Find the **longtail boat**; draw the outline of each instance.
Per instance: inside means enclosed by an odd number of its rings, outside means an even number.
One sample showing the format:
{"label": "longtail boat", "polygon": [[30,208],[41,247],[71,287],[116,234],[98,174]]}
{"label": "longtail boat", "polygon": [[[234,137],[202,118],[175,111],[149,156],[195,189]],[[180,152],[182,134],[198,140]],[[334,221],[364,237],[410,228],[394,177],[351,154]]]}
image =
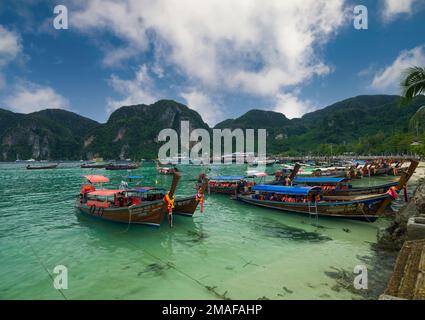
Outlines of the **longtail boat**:
{"label": "longtail boat", "polygon": [[390,203],[390,195],[386,193],[382,194],[354,196],[324,196],[319,187],[299,187],[287,186],[265,185],[257,185],[252,187],[251,192],[237,195],[237,199],[246,203],[262,207],[291,212],[307,214],[311,216],[323,216],[357,220],[370,222],[374,222]]}
{"label": "longtail boat", "polygon": [[138,163],[132,163],[128,164],[109,164],[105,166],[105,169],[108,170],[131,170],[136,169],[140,167],[140,164]]}
{"label": "longtail boat", "polygon": [[359,176],[364,177],[387,175],[400,176],[404,172],[408,171],[408,166],[403,167],[404,161],[394,161],[390,160],[380,159],[381,160],[367,161],[362,167],[358,165],[355,169],[355,173]]}
{"label": "longtail boat", "polygon": [[412,160],[409,167],[401,173],[400,180],[372,186],[363,186],[355,187],[349,184],[347,178],[325,177],[295,177],[292,181],[293,185],[304,186],[317,186],[321,188],[324,195],[337,195],[342,196],[357,195],[380,194],[388,192],[390,188],[395,187],[397,192],[406,187],[407,183],[415,171],[418,165],[417,161]]}
{"label": "longtail boat", "polygon": [[28,170],[39,170],[52,169],[56,169],[58,166],[58,164],[54,164],[52,165],[43,165],[35,166],[27,165],[26,168]]}
{"label": "longtail boat", "polygon": [[80,166],[82,168],[104,168],[110,164],[104,163],[98,163],[94,162],[96,163],[85,163]]}
{"label": "longtail boat", "polygon": [[179,171],[176,167],[162,167],[160,166],[158,161],[156,161],[156,169],[159,174],[167,175],[171,175]]}
{"label": "longtail boat", "polygon": [[[217,193],[221,194],[234,195],[242,191],[246,187],[254,186],[254,182],[248,181],[248,176],[218,176],[209,178],[208,187],[208,193]],[[201,184],[202,180],[201,174],[199,180]]]}
{"label": "longtail boat", "polygon": [[[174,205],[173,214],[185,216],[193,216],[199,203],[201,207],[201,212],[203,212],[203,208],[205,199],[205,191],[208,185],[208,180],[204,180],[202,184],[200,184],[196,194],[195,195],[179,197],[180,196],[176,196],[174,200]],[[128,191],[134,192],[136,197],[142,197],[143,193],[149,192],[150,195],[155,194],[159,198],[164,198],[166,194],[166,190],[160,187],[146,186],[140,186],[140,183],[136,183],[136,186],[129,188]],[[142,176],[128,176],[127,178],[129,182],[135,181],[135,180],[143,178]],[[128,183],[125,187],[128,188]]]}
{"label": "longtail boat", "polygon": [[159,226],[168,212],[171,217],[170,210],[172,207],[172,200],[181,174],[177,173],[173,176],[173,180],[170,189],[165,198],[163,193],[156,190],[148,190],[141,195],[137,190],[95,190],[93,184],[109,182],[109,179],[103,176],[93,175],[89,176],[85,176],[89,183],[83,187],[75,204],[76,208],[81,212],[87,215],[109,221],[131,224],[142,224],[146,225]]}
{"label": "longtail boat", "polygon": [[291,168],[287,167],[285,168],[276,172],[275,171],[274,177],[275,175],[275,180],[268,183],[266,184],[282,184],[286,185],[287,184],[289,185],[290,183],[298,173],[301,167],[302,166],[298,163],[297,163],[292,167]]}

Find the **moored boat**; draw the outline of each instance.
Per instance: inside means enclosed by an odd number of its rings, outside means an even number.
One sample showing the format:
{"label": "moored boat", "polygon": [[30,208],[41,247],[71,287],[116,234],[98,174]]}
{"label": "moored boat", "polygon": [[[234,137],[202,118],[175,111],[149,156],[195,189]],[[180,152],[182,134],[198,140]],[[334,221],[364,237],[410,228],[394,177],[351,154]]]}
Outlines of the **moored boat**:
{"label": "moored boat", "polygon": [[39,170],[52,169],[56,169],[58,166],[58,164],[53,164],[51,165],[27,165],[26,168],[28,170]]}
{"label": "moored boat", "polygon": [[156,169],[159,174],[166,175],[171,175],[179,171],[176,167],[162,167],[160,166],[158,161],[156,161]]}
{"label": "moored boat", "polygon": [[[246,187],[250,187],[254,185],[254,182],[248,181],[248,176],[218,176],[209,178],[208,187],[208,193],[217,193],[221,194],[234,195],[242,191]],[[200,184],[204,179],[200,174],[199,180]]]}
{"label": "moored boat", "polygon": [[95,163],[85,163],[80,166],[82,168],[104,168],[109,165],[107,164],[109,163],[99,163],[93,162]]}
{"label": "moored boat", "polygon": [[81,212],[87,215],[109,221],[131,224],[142,224],[146,225],[159,226],[172,205],[172,200],[181,174],[175,173],[169,192],[164,195],[165,191],[158,192],[158,190],[151,188],[141,193],[137,189],[122,190],[124,189],[110,190],[106,189],[96,190],[93,183],[104,183],[110,180],[103,176],[85,176],[90,183],[82,187],[80,195],[75,204],[76,208]]}
{"label": "moored boat", "polygon": [[108,170],[132,170],[136,169],[140,167],[140,164],[138,163],[131,163],[127,164],[109,164],[105,166],[105,169]]}
{"label": "moored boat", "polygon": [[[173,214],[181,215],[186,216],[193,216],[199,203],[201,207],[201,212],[203,212],[204,200],[205,200],[204,195],[206,189],[208,185],[208,179],[205,178],[198,186],[196,195],[184,196],[175,196]],[[127,176],[127,182],[122,181],[120,187],[122,189],[130,190],[137,193],[142,194],[148,191],[151,193],[154,191],[159,198],[162,197],[164,198],[166,194],[166,190],[164,188],[153,186],[142,186],[142,182],[143,176],[131,175],[133,176]],[[131,184],[129,187],[129,183]]]}
{"label": "moored boat", "polygon": [[239,194],[236,198],[243,202],[254,205],[267,208],[290,212],[301,213],[314,216],[322,216],[358,220],[362,221],[373,222],[380,216],[390,202],[390,195],[386,193],[382,194],[353,196],[325,196],[319,187],[300,187],[286,186],[264,185],[257,185],[252,187],[251,192]]}
{"label": "moored boat", "polygon": [[355,187],[348,183],[348,179],[344,178],[330,177],[295,177],[292,181],[292,185],[305,186],[317,186],[321,188],[324,195],[338,195],[342,196],[355,195],[362,195],[386,193],[390,188],[395,187],[397,192],[406,187],[407,183],[415,171],[419,163],[411,159],[409,167],[405,167],[408,169],[402,171],[399,180],[371,186],[363,186]]}

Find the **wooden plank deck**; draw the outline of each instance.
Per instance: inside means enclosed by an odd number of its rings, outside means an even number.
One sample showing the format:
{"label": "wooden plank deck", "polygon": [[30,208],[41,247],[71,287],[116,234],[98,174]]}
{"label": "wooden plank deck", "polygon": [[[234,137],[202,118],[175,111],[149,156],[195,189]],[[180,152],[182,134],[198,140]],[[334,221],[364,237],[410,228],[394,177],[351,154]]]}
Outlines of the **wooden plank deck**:
{"label": "wooden plank deck", "polygon": [[388,299],[388,297],[393,297],[397,299],[422,300],[425,300],[425,240],[417,240],[413,241],[406,241],[403,246],[397,258],[394,270],[384,294],[380,299]]}

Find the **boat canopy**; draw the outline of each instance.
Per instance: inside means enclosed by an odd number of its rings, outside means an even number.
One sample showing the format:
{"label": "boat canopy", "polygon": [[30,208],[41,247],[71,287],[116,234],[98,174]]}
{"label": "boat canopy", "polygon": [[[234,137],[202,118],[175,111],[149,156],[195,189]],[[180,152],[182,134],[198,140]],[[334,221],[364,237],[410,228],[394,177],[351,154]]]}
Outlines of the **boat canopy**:
{"label": "boat canopy", "polygon": [[298,184],[309,183],[328,184],[335,184],[340,183],[346,181],[346,178],[330,177],[297,177],[293,179],[294,184],[295,183],[300,183]]}
{"label": "boat canopy", "polygon": [[257,185],[253,187],[252,188],[253,191],[268,192],[276,193],[280,194],[289,195],[307,195],[312,191],[318,191],[322,190],[318,187],[295,187],[287,186],[265,185]]}
{"label": "boat canopy", "polygon": [[101,175],[85,175],[87,176],[83,176],[92,183],[105,183],[109,182],[109,180],[108,178]]}
{"label": "boat canopy", "polygon": [[245,176],[218,176],[214,177],[211,177],[210,180],[242,180],[248,178]]}
{"label": "boat canopy", "polygon": [[112,196],[116,194],[121,192],[125,192],[127,190],[98,190],[88,193],[91,196]]}

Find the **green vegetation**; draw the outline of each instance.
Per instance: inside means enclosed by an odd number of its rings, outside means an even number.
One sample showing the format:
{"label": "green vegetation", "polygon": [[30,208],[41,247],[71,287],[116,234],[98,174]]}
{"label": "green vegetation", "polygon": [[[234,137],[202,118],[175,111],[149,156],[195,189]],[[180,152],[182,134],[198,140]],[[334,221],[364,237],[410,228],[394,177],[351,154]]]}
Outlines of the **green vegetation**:
{"label": "green vegetation", "polygon": [[204,122],[199,114],[186,106],[170,100],[161,100],[151,105],[140,105],[123,107],[112,113],[106,124],[100,125],[89,132],[86,136],[86,146],[84,149],[88,158],[95,156],[101,156],[107,159],[129,158],[133,159],[150,158],[156,158],[158,150],[163,143],[157,141],[158,133],[165,128],[172,128],[180,134],[180,121],[189,120],[191,128],[202,128],[209,129],[208,125]]}
{"label": "green vegetation", "polygon": [[[384,155],[410,153],[425,154],[425,97],[420,95],[401,106],[401,96],[374,95],[372,96],[360,96],[344,100],[320,110],[306,114],[302,118],[289,120],[282,114],[270,111],[258,110],[251,110],[236,119],[229,119],[217,124],[216,128],[267,129],[267,154],[300,155],[372,154]],[[74,160],[101,157],[107,159],[132,158],[130,159],[155,158],[162,143],[157,141],[158,133],[164,128],[172,128],[180,133],[180,121],[189,120],[191,128],[199,128],[210,129],[198,113],[179,103],[169,100],[161,100],[151,105],[139,105],[123,107],[113,112],[105,124],[100,124],[94,121],[64,110],[45,110],[25,115],[0,109],[0,160],[14,161],[18,155],[20,159],[64,159]]]}
{"label": "green vegetation", "polygon": [[[421,128],[425,125],[424,112],[420,107],[425,104],[425,96],[419,96],[405,106],[400,106],[400,96],[375,95],[371,96],[360,96],[344,100],[320,110],[306,114],[302,118],[282,121],[282,125],[274,127],[268,127],[267,149],[269,154],[298,155],[333,155],[346,153],[363,154],[382,154],[386,155],[400,153],[421,152],[419,147],[412,148],[411,144],[416,140],[424,141],[412,127],[412,121],[420,119]],[[255,128],[263,126],[267,128],[265,120],[276,113],[268,111],[259,111],[254,116],[250,116],[250,112],[235,120],[226,120],[216,126],[220,128],[229,127]]]}
{"label": "green vegetation", "polygon": [[49,109],[24,115],[0,109],[0,133],[1,141],[0,150],[1,160],[6,161],[12,161],[18,158],[23,159],[33,158],[38,159],[80,159],[83,143],[83,139],[88,130],[98,125],[98,122],[85,118],[74,113],[63,110]]}
{"label": "green vegetation", "polygon": [[411,102],[413,98],[417,96],[425,93],[425,69],[417,66],[409,68],[405,71],[405,77],[401,82],[403,101],[404,104]]}

